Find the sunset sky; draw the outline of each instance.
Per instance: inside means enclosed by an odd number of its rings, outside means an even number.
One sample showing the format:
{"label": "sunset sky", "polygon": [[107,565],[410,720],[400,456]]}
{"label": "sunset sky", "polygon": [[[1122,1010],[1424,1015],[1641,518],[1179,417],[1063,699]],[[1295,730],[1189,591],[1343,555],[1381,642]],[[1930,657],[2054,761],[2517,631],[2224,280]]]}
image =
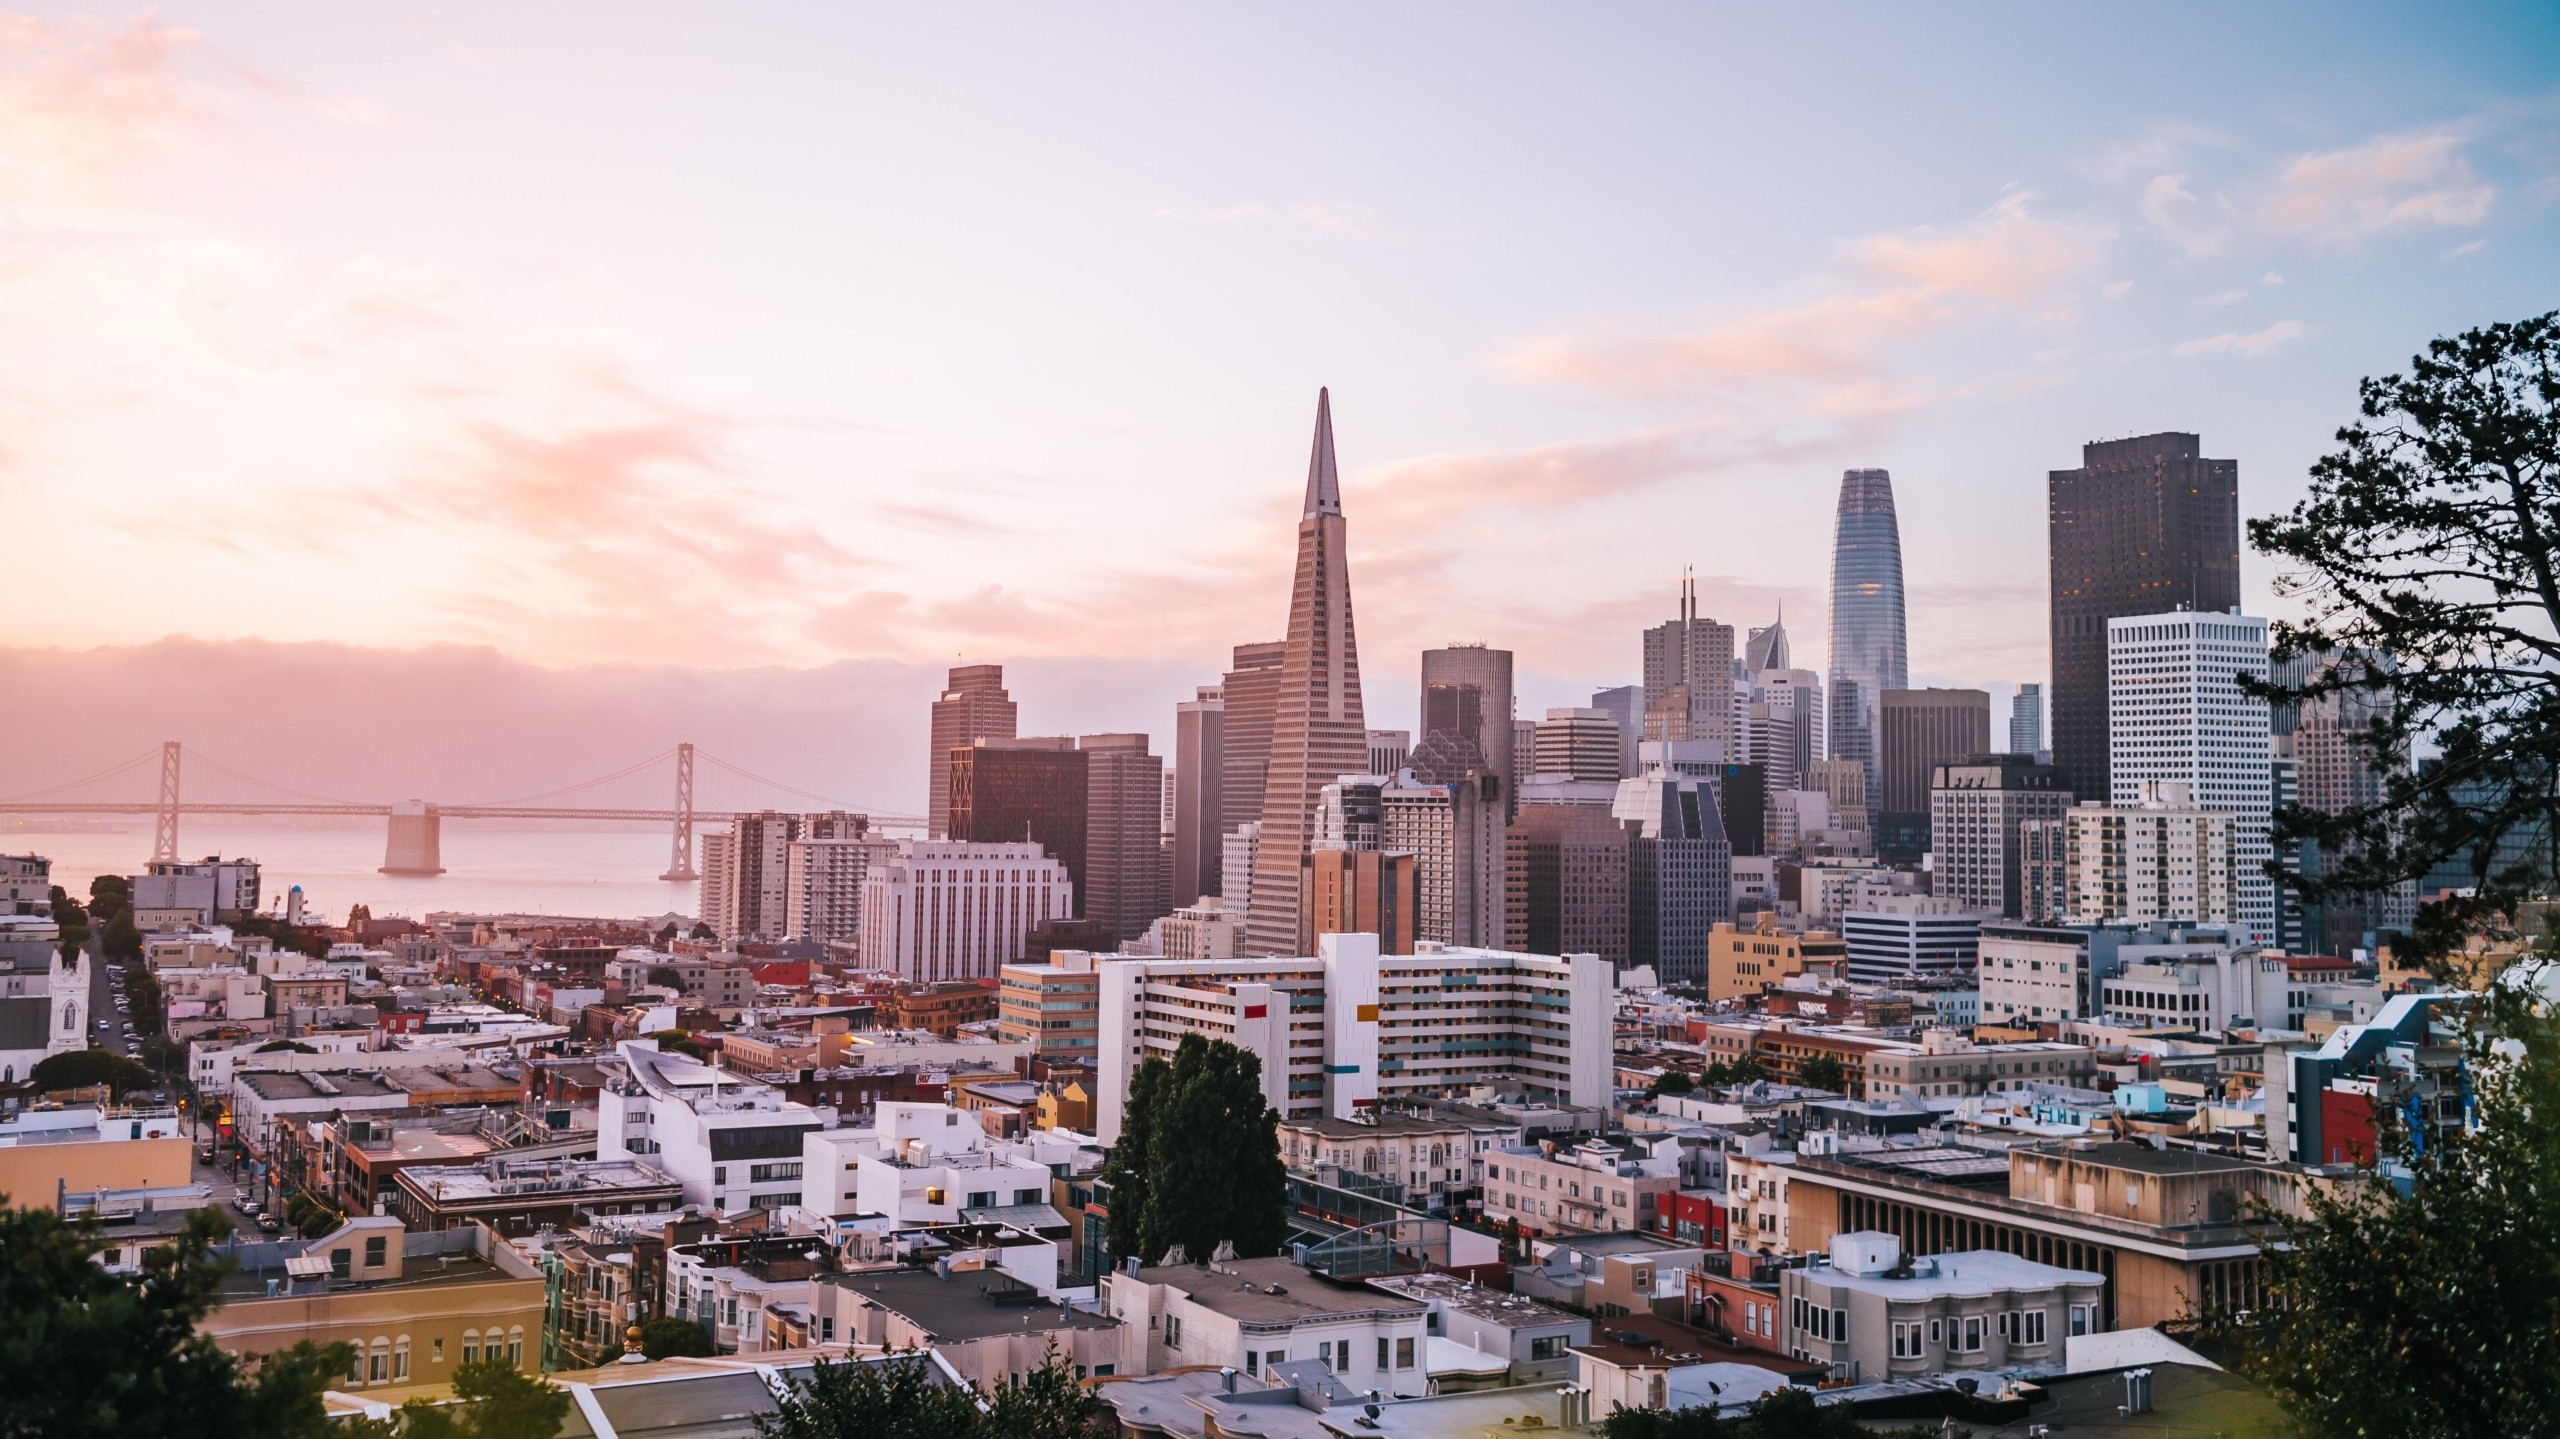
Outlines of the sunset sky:
{"label": "sunset sky", "polygon": [[1844,466],[1889,467],[1901,500],[1915,678],[2003,686],[2045,674],[2044,477],[2090,439],[2185,428],[2240,464],[2244,512],[2286,504],[2369,374],[2392,368],[2433,335],[2560,305],[2560,11],[2550,6],[1739,7],[771,7],[176,5],[0,16],[0,499],[16,523],[0,582],[16,647],[80,651],[184,636],[404,649],[467,645],[533,667],[809,668],[862,659],[918,676],[957,657],[1154,680],[1079,701],[1082,727],[1156,728],[1237,642],[1278,635],[1316,387],[1332,386],[1372,722],[1410,724],[1417,649],[1479,639],[1519,651],[1524,714],[1636,676],[1638,627],[1668,616],[1680,566],[1696,565],[1708,613],[1747,626],[1785,606],[1801,663],[1820,663],[1832,499]]}

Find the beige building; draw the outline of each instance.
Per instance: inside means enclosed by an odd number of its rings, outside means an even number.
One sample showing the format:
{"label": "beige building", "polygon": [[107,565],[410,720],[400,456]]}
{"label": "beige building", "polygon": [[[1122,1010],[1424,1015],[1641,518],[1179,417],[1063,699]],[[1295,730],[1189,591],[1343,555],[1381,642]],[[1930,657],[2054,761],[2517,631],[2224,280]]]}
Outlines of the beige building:
{"label": "beige building", "polygon": [[1074,1058],[1092,1062],[1097,1058],[1099,1027],[1099,984],[1095,956],[1085,951],[1054,951],[1049,964],[1006,964],[999,970],[999,1033],[1003,1041],[1027,1045],[1034,1056],[1050,1059]]}
{"label": "beige building", "polygon": [[1836,934],[1819,930],[1796,934],[1780,932],[1773,915],[1763,914],[1752,927],[1721,923],[1714,926],[1709,939],[1708,991],[1711,1001],[1755,997],[1784,980],[1813,968],[1827,968],[1835,978],[1846,964],[1847,942]]}
{"label": "beige building", "polygon": [[1407,1205],[1441,1209],[1444,1195],[1470,1187],[1471,1128],[1461,1121],[1382,1115],[1363,1119],[1312,1119],[1280,1124],[1278,1131],[1283,1161],[1291,1169],[1312,1171],[1325,1166],[1402,1186]]}
{"label": "beige building", "polygon": [[970,1382],[987,1391],[1026,1377],[1054,1351],[1078,1372],[1110,1377],[1124,1362],[1122,1324],[1117,1320],[1043,1301],[1038,1290],[1000,1269],[964,1267],[981,1261],[965,1258],[946,1272],[902,1268],[831,1275],[817,1283],[813,1306],[820,1341],[882,1346],[892,1350],[930,1350]]}
{"label": "beige building", "polygon": [[1864,1069],[1865,1097],[1871,1101],[1957,1097],[2022,1089],[2037,1082],[2087,1088],[2095,1078],[2095,1051],[2085,1045],[2032,1041],[1979,1045],[1955,1030],[1924,1030],[1918,1046],[1875,1051],[1867,1055]]}
{"label": "beige building", "polygon": [[[2204,809],[2191,802],[2189,786],[2171,783],[2151,787],[2142,803],[2129,805],[2077,804],[2057,820],[2029,820],[2021,823],[2022,905],[2028,919],[2082,925],[2171,921],[2228,924],[2236,920],[2238,821],[2232,813]],[[2038,914],[2039,899],[2060,901],[2061,913]],[[2032,842],[2025,836],[2030,828],[2040,831]]]}
{"label": "beige building", "polygon": [[484,1226],[411,1236],[397,1218],[356,1217],[273,1268],[242,1268],[224,1279],[220,1303],[199,1329],[224,1351],[254,1359],[302,1342],[350,1344],[355,1356],[339,1387],[352,1391],[447,1385],[461,1364],[496,1358],[530,1374],[540,1370],[546,1287],[540,1272]]}

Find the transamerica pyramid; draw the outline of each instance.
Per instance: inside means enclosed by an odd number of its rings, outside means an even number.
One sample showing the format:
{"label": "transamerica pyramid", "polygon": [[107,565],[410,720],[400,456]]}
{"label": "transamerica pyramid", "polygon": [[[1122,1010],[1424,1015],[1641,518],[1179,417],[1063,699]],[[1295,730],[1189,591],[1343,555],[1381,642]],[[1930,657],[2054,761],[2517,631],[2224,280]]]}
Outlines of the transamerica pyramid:
{"label": "transamerica pyramid", "polygon": [[1314,832],[1316,803],[1322,786],[1368,768],[1366,734],[1347,566],[1346,539],[1327,390],[1320,389],[1304,509],[1297,533],[1297,561],[1272,729],[1270,758],[1244,945],[1251,955],[1300,955],[1309,951],[1302,921],[1304,866]]}

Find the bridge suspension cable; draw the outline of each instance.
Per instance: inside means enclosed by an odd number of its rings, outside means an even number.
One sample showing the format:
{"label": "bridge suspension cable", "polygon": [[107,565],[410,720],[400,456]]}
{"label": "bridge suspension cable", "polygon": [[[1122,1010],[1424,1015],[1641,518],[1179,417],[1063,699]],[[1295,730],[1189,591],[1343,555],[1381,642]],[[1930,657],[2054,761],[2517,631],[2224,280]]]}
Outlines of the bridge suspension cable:
{"label": "bridge suspension cable", "polygon": [[146,765],[158,764],[163,753],[160,745],[155,746],[123,762],[83,777],[0,799],[0,803],[18,803],[35,801],[111,778]]}
{"label": "bridge suspension cable", "polygon": [[600,786],[650,768],[673,757],[677,751],[671,747],[605,775],[537,793],[496,800],[470,802],[473,807],[501,807],[511,805],[526,804]]}
{"label": "bridge suspension cable", "polygon": [[699,758],[723,770],[774,790],[800,798],[815,801],[836,809],[868,811],[868,806],[809,791],[777,781],[744,769],[707,752],[697,751]]}
{"label": "bridge suspension cable", "polygon": [[247,784],[317,804],[360,806],[366,802],[315,794],[249,774],[213,758],[200,749],[190,748],[184,753],[189,764],[208,767],[231,778]]}

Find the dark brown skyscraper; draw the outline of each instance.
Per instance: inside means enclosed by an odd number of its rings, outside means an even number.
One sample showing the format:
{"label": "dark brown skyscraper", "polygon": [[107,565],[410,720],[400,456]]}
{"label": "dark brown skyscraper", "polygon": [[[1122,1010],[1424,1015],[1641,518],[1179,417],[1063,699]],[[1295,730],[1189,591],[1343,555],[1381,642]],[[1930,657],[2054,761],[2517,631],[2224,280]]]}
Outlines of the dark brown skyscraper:
{"label": "dark brown skyscraper", "polygon": [[945,690],[932,705],[928,838],[951,837],[948,821],[951,750],[971,745],[980,738],[1009,739],[1016,735],[1017,712],[1003,685],[1002,666],[987,664],[951,668]]}
{"label": "dark brown skyscraper", "polygon": [[1037,842],[1065,866],[1072,882],[1077,915],[1087,913],[1087,756],[1065,736],[984,740],[950,753],[950,839],[971,842]]}
{"label": "dark brown skyscraper", "polygon": [[1085,762],[1086,837],[1084,871],[1076,886],[1079,913],[1104,925],[1119,945],[1135,939],[1170,908],[1161,828],[1163,761],[1149,752],[1147,734],[1126,733],[1082,736],[1078,746]]}
{"label": "dark brown skyscraper", "polygon": [[1367,761],[1367,739],[1348,579],[1346,539],[1327,392],[1320,391],[1283,660],[1276,697],[1246,940],[1252,955],[1295,954],[1303,910],[1304,861],[1310,849],[1319,790],[1345,773],[1360,773]]}
{"label": "dark brown skyscraper", "polygon": [[1626,827],[1613,817],[1607,804],[1524,804],[1508,829],[1507,948],[1542,955],[1594,952],[1617,968],[1628,962],[1630,842]]}
{"label": "dark brown skyscraper", "polygon": [[2049,472],[2049,516],[2052,757],[2065,789],[2078,796],[2102,798],[2110,794],[2107,620],[2184,609],[2225,613],[2240,604],[2237,461],[2203,458],[2198,435],[2175,432],[2086,444],[2082,468]]}
{"label": "dark brown skyscraper", "polygon": [[1929,848],[1931,782],[1935,768],[1945,760],[1987,752],[1989,745],[1990,699],[1985,691],[1964,689],[1888,689],[1881,694],[1878,729],[1882,783],[1877,841],[1879,855],[1914,860]]}
{"label": "dark brown skyscraper", "polygon": [[1172,806],[1171,901],[1177,907],[1192,905],[1203,895],[1222,894],[1222,857],[1225,744],[1225,706],[1219,686],[1200,687],[1196,700],[1177,705]]}

